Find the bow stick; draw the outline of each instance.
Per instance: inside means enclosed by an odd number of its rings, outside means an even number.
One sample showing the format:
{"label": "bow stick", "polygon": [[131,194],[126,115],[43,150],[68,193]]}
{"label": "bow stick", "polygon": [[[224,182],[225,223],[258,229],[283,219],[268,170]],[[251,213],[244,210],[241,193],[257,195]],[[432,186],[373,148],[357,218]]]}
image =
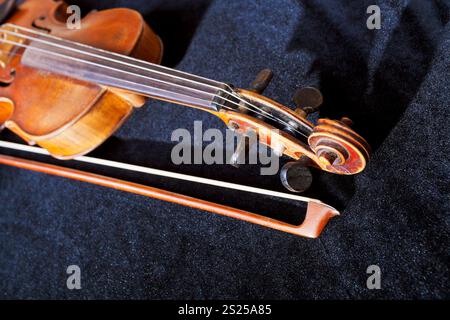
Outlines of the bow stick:
{"label": "bow stick", "polygon": [[[87,163],[94,164],[170,178],[252,193],[288,199],[308,204],[304,221],[299,225],[295,225],[232,207],[187,196],[165,190],[110,177],[56,165],[0,154],[0,164],[6,165],[81,181],[161,200],[218,214],[304,237],[317,238],[330,218],[340,214],[336,209],[316,199],[259,188],[183,174],[130,164],[85,156],[78,157],[72,160]],[[44,155],[50,155],[45,149],[0,140],[0,147],[10,149]]]}

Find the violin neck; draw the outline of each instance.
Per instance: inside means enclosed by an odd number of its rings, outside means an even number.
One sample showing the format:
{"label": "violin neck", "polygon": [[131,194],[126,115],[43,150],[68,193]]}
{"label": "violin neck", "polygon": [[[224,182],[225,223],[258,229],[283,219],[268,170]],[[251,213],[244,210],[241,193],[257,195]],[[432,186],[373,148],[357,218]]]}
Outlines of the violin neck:
{"label": "violin neck", "polygon": [[26,47],[21,62],[26,66],[89,82],[95,83],[127,91],[136,94],[210,111],[217,111],[221,108],[218,103],[223,92],[233,91],[230,87],[224,83],[219,82],[169,68],[106,51],[56,38],[45,38],[44,42],[39,38]]}

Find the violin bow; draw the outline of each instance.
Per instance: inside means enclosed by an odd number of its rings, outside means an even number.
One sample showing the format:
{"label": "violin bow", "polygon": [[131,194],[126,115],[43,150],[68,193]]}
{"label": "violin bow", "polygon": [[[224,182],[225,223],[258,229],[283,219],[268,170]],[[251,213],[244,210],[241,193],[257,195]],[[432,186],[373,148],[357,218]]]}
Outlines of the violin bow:
{"label": "violin bow", "polygon": [[[257,194],[292,200],[298,202],[307,203],[306,215],[304,221],[299,225],[290,224],[282,221],[236,208],[216,203],[145,185],[79,170],[32,160],[25,159],[7,155],[0,154],[0,164],[85,182],[165,201],[213,213],[270,228],[304,237],[317,238],[331,218],[340,214],[336,209],[316,199],[285,193],[254,187],[205,178],[119,162],[85,156],[81,156],[72,160],[136,172],[176,179]],[[0,140],[0,147],[25,152],[44,155],[50,155],[45,149],[6,141]]]}

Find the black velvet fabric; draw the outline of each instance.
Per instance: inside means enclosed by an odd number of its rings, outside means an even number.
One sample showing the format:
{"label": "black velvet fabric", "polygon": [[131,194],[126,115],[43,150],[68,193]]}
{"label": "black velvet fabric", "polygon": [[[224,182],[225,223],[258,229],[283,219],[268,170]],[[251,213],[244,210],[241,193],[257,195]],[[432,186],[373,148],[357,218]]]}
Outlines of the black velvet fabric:
{"label": "black velvet fabric", "polygon": [[[154,0],[106,1],[76,1],[85,10],[125,6],[138,10],[166,44],[163,64],[242,87],[247,87],[261,68],[271,68],[276,75],[265,94],[289,106],[295,88],[310,85],[320,87],[325,98],[320,116],[334,118],[346,115],[354,120],[354,128],[373,145],[373,155],[366,170],[353,178],[315,172],[313,187],[306,194],[327,202],[341,210],[342,215],[331,220],[319,239],[306,239],[180,206],[87,184],[3,166],[0,170],[0,298],[42,298],[209,299],[216,298],[249,299],[374,299],[449,298],[450,128],[449,118],[450,70],[449,1],[413,0],[409,1],[271,0],[220,1]],[[228,166],[171,165],[171,132],[177,128],[193,129],[193,120],[202,120],[204,128],[224,126],[219,120],[203,112],[156,101],[151,101],[137,111],[113,137],[90,155],[277,190],[283,190],[277,177],[258,176],[258,167],[248,166],[238,169]],[[152,177],[66,162],[67,166],[98,172],[264,213],[289,220],[301,219],[300,209],[289,202]],[[80,265],[82,275],[82,290],[68,290],[66,268],[72,264]],[[382,30],[368,30],[366,8],[372,4],[381,6]],[[374,263],[381,268],[381,290],[368,290],[366,268]],[[2,131],[1,139],[15,140],[12,134]]]}

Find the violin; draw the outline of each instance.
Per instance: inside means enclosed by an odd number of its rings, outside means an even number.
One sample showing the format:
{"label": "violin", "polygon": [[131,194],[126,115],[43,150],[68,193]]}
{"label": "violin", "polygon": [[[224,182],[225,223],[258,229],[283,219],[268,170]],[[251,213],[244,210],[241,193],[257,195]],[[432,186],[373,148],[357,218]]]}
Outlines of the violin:
{"label": "violin", "polygon": [[[205,111],[221,119],[227,127],[242,135],[256,133],[259,142],[268,146],[279,156],[285,156],[330,173],[349,175],[361,172],[366,166],[370,153],[370,147],[364,139],[350,128],[350,121],[345,118],[340,120],[320,119],[314,124],[306,118],[313,108],[308,104],[294,110],[260,94],[266,81],[260,81],[252,89],[241,89],[229,84],[180,71],[160,65],[163,52],[163,45],[160,39],[147,24],[139,13],[131,9],[119,8],[91,12],[81,19],[81,29],[69,29],[66,24],[68,5],[62,1],[46,0],[26,0],[17,7],[0,27],[0,123],[31,145],[38,145],[52,156],[59,159],[78,159],[96,148],[112,135],[126,120],[135,109],[143,106],[148,98],[160,100]],[[336,210],[328,206],[323,219],[314,218],[313,232],[300,232],[300,235],[317,236],[328,219],[336,214]],[[22,167],[33,169],[31,164],[23,160]],[[12,161],[3,159],[2,163],[11,165]]]}

